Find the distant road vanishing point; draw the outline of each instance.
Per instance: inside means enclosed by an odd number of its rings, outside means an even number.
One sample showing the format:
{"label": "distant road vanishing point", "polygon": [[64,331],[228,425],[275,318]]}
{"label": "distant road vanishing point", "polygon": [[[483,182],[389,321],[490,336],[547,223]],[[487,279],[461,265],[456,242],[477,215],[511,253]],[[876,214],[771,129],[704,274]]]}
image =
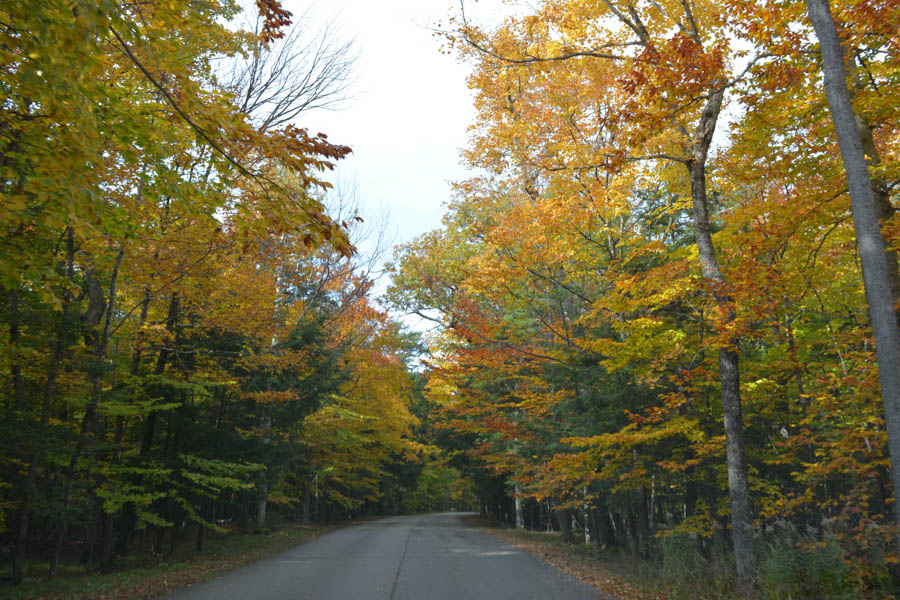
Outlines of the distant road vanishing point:
{"label": "distant road vanishing point", "polygon": [[446,513],[420,516],[401,516],[352,525],[291,549],[271,559],[238,570],[206,583],[197,585],[165,597],[174,600],[522,600],[528,599],[571,600],[609,598],[598,590],[578,582],[524,552],[464,524],[464,514]]}

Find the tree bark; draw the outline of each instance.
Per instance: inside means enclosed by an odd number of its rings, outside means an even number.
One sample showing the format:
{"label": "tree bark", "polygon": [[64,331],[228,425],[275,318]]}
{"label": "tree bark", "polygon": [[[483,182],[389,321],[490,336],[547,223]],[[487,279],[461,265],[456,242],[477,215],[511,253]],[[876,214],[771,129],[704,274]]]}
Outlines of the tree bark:
{"label": "tree bark", "polygon": [[640,486],[637,491],[637,506],[636,523],[638,546],[637,550],[641,557],[646,558],[649,556],[650,539],[650,526],[649,507],[647,490],[646,486]]}
{"label": "tree bark", "polygon": [[[748,473],[745,453],[741,404],[739,357],[736,347],[738,340],[729,340],[729,345],[719,350],[719,362],[724,425],[726,438],[726,453],[732,521],[732,534],[739,591],[744,596],[752,595],[754,589],[755,569],[751,536],[752,523]],[[687,163],[691,185],[694,236],[703,277],[712,284],[717,302],[726,306],[726,323],[735,317],[728,297],[723,293],[724,277],[719,266],[711,236],[706,185],[705,164],[724,94],[722,89],[711,94],[705,105],[696,129],[691,156]]]}
{"label": "tree bark", "polygon": [[263,528],[265,524],[267,506],[268,484],[266,469],[261,469],[258,476],[257,485],[257,495],[256,527],[257,531]]}
{"label": "tree bark", "polygon": [[525,530],[525,524],[523,506],[523,502],[521,496],[521,488],[519,482],[515,480],[514,485],[515,520],[515,526],[517,530]]}
{"label": "tree bark", "polygon": [[[838,140],[847,178],[865,291],[874,333],[876,354],[887,428],[895,499],[900,498],[900,340],[897,316],[894,308],[890,271],[885,245],[879,226],[876,200],[854,111],[851,103],[841,46],[827,0],[807,0],[808,13],[820,44],[826,94]],[[895,503],[894,511],[897,524],[896,548],[900,552],[900,512]]]}
{"label": "tree bark", "polygon": [[[122,524],[116,544],[116,551],[123,555],[127,550],[128,543],[133,533],[137,518],[133,503],[127,503],[123,511]],[[149,459],[155,434],[158,415],[158,411],[152,409],[148,414],[142,426],[141,441],[139,452],[139,458],[143,463]],[[177,292],[173,292],[169,304],[165,325],[168,334],[172,335],[177,326],[180,304],[180,298]],[[161,348],[157,356],[153,374],[158,376],[164,373],[169,360],[170,352],[167,348]],[[138,346],[132,356],[131,373],[134,377],[139,374],[142,349],[140,345],[144,335],[139,332],[138,341]],[[143,303],[141,309],[140,324],[143,325],[146,320],[150,299],[149,292],[145,289]],[[140,484],[143,477],[139,474],[135,476],[135,484]]]}
{"label": "tree bark", "polygon": [[310,514],[312,491],[313,478],[307,475],[304,495],[302,518],[302,523],[307,525],[310,521]]}
{"label": "tree bark", "polygon": [[560,524],[561,537],[564,542],[571,542],[572,540],[571,522],[570,509],[563,509],[558,512]]}
{"label": "tree bark", "polygon": [[588,489],[586,485],[584,485],[582,491],[584,501],[582,505],[583,521],[583,536],[585,545],[589,544],[591,540],[590,510],[590,506],[587,501]]}
{"label": "tree bark", "polygon": [[[882,178],[870,175],[878,217],[881,227],[882,235],[884,239],[884,226],[891,221],[896,211],[890,199],[890,188],[887,182]],[[859,115],[854,112],[854,116],[867,165],[871,168],[877,168],[881,163],[880,156],[874,140],[871,126]],[[891,248],[888,239],[885,243],[889,278],[893,302],[896,313],[900,308],[900,263],[897,252]],[[851,104],[857,90],[865,86],[864,79],[860,74],[856,59],[848,57],[849,66],[851,70],[850,77],[853,84],[849,89]],[[900,311],[896,317],[900,324]]]}

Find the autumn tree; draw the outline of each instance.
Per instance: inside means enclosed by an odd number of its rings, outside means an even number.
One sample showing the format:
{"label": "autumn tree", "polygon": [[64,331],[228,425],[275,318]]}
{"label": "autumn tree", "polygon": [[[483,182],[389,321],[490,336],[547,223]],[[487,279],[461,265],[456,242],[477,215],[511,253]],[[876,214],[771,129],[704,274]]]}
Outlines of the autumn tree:
{"label": "autumn tree", "polygon": [[[244,518],[250,496],[259,498],[256,518],[260,527],[267,498],[286,499],[279,486],[302,443],[301,422],[360,365],[343,359],[369,340],[364,334],[335,338],[352,321],[360,332],[387,318],[357,310],[372,287],[366,265],[354,259],[350,235],[361,219],[346,207],[329,213],[322,198],[330,186],[319,175],[350,151],[291,123],[306,108],[333,100],[347,89],[350,50],[325,37],[316,38],[314,57],[301,56],[283,32],[292,16],[277,2],[259,0],[253,29],[230,29],[239,7],[231,3],[176,6],[157,3],[115,6],[18,3],[2,10],[4,58],[2,251],[4,344],[4,429],[21,441],[2,455],[7,530],[16,540],[12,578],[21,581],[26,552],[35,538],[50,542],[51,575],[78,535],[89,568],[111,569],[134,536],[151,527],[159,551],[166,536],[173,550],[185,523],[194,523],[198,550],[208,529],[220,529],[223,520]],[[215,66],[225,57],[259,75],[224,84]],[[386,380],[384,394],[403,399],[404,380],[398,375]],[[310,58],[305,74],[291,68],[300,59]],[[383,414],[384,428],[396,427],[391,412]],[[54,498],[50,505],[35,504],[36,497]]]}

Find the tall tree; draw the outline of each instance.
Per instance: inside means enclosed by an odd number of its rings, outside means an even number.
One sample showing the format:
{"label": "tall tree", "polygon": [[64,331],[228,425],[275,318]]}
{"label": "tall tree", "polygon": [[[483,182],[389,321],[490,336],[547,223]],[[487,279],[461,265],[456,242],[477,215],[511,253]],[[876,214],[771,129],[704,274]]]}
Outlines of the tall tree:
{"label": "tall tree", "polygon": [[[879,215],[861,136],[847,84],[847,73],[844,63],[844,55],[827,0],[807,0],[809,16],[819,40],[826,93],[845,169],[852,204],[854,225],[868,304],[875,338],[875,345],[889,444],[895,498],[900,498],[900,338],[891,285],[892,274],[879,224]],[[900,510],[894,510],[897,527],[897,550],[900,554]]]}
{"label": "tall tree", "polygon": [[596,60],[611,62],[618,67],[626,99],[612,120],[621,130],[617,135],[625,138],[624,151],[596,148],[590,163],[567,161],[565,153],[547,148],[540,161],[552,169],[616,168],[630,160],[672,160],[685,166],[690,185],[694,235],[701,272],[719,304],[719,366],[733,528],[732,532],[738,577],[746,594],[751,593],[755,571],[751,536],[752,518],[740,390],[739,339],[727,333],[735,315],[732,299],[713,244],[707,181],[707,161],[727,88],[734,83],[728,72],[729,48],[726,31],[727,21],[711,7],[698,7],[686,2],[640,4],[603,2],[586,9],[581,3],[562,2],[541,6],[535,15],[509,21],[501,30],[489,36],[469,26],[463,14],[459,34],[463,42],[481,56],[482,68],[503,70],[501,66],[548,70]]}

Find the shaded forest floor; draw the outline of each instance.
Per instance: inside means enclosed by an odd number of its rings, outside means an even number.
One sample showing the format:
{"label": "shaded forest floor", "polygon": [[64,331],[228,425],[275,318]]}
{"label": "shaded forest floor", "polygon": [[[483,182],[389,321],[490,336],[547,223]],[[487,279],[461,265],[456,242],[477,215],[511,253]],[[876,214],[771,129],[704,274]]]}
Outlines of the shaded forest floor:
{"label": "shaded forest floor", "polygon": [[243,566],[257,562],[349,523],[341,522],[324,525],[308,525],[284,523],[276,530],[262,534],[208,534],[202,552],[196,553],[193,540],[184,539],[173,555],[154,555],[142,547],[136,547],[133,553],[120,559],[117,571],[106,574],[86,574],[81,564],[61,563],[59,577],[46,581],[43,576],[47,570],[47,563],[31,563],[27,565],[25,582],[17,586],[7,582],[0,583],[0,598],[15,600],[47,599],[52,600],[76,600],[151,599],[187,586],[203,582]]}
{"label": "shaded forest floor", "polygon": [[558,533],[530,531],[520,531],[505,528],[492,521],[473,516],[471,524],[496,537],[516,547],[526,550],[539,559],[582,582],[595,587],[616,600],[665,600],[668,596],[647,581],[652,581],[649,564],[637,562],[629,557],[601,555],[596,546],[577,543],[564,543]]}

